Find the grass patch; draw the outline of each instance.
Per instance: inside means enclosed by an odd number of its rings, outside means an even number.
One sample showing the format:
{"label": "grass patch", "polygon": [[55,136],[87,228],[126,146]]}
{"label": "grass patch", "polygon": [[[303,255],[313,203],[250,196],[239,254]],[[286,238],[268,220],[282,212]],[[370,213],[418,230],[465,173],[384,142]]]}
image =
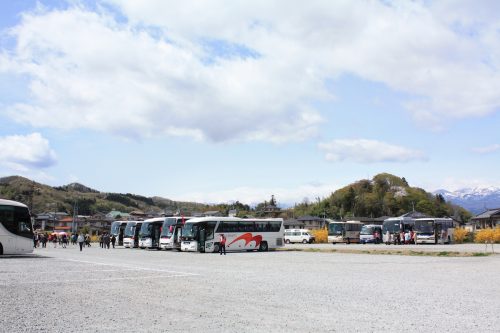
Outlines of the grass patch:
{"label": "grass patch", "polygon": [[409,250],[375,249],[371,250],[351,249],[347,248],[343,249],[328,249],[306,248],[279,248],[278,251],[308,252],[321,253],[332,253],[359,254],[382,255],[392,255],[415,256],[445,257],[483,257],[492,255],[491,253],[481,252],[468,252],[446,251],[421,251]]}

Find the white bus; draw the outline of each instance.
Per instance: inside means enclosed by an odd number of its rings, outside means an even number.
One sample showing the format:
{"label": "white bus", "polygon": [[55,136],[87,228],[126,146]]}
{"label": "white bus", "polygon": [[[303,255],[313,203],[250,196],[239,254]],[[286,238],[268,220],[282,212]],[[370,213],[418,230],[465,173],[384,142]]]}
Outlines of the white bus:
{"label": "white bus", "polygon": [[29,210],[27,206],[21,203],[15,201],[0,199],[0,255],[23,254],[32,253],[34,248],[32,224]]}
{"label": "white bus", "polygon": [[182,229],[182,239],[181,250],[193,252],[219,252],[219,237],[222,232],[226,238],[226,251],[250,251],[254,250],[265,251],[283,246],[284,230],[283,223],[283,219],[279,218],[259,219],[245,219],[233,217],[203,217],[187,220]]}
{"label": "white bus", "polygon": [[111,225],[110,236],[115,236],[116,240],[116,244],[119,246],[123,246],[124,231],[128,222],[129,221],[113,221]]}
{"label": "white bus", "polygon": [[137,248],[139,244],[139,237],[138,237],[141,226],[142,225],[142,221],[129,221],[126,225],[124,232],[123,240],[123,244],[125,248]]}
{"label": "white bus", "polygon": [[142,224],[139,233],[139,247],[141,248],[160,249],[160,236],[162,227],[164,222],[166,218],[164,216],[159,218],[153,218],[145,220]]}
{"label": "white bus", "polygon": [[363,225],[360,221],[335,221],[327,219],[328,225],[328,242],[333,244],[340,243],[347,243],[347,244],[360,242],[360,232]]}
{"label": "white bus", "polygon": [[415,222],[414,218],[402,216],[400,217],[394,217],[384,220],[382,228],[383,238],[384,243],[388,245],[392,243],[395,244],[400,244],[404,243],[404,239],[401,239],[401,233],[404,233],[413,229]]}
{"label": "white bus", "polygon": [[364,244],[369,243],[373,243],[377,244],[381,242],[382,240],[382,225],[369,224],[367,225],[363,225],[361,230],[360,233],[360,243]]}
{"label": "white bus", "polygon": [[416,233],[416,244],[431,244],[446,243],[450,244],[453,236],[454,226],[452,218],[419,218],[415,220],[414,230]]}
{"label": "white bus", "polygon": [[181,247],[181,233],[183,224],[193,217],[174,216],[176,217],[168,217],[164,220],[160,236],[160,248],[167,250],[175,249],[180,251]]}

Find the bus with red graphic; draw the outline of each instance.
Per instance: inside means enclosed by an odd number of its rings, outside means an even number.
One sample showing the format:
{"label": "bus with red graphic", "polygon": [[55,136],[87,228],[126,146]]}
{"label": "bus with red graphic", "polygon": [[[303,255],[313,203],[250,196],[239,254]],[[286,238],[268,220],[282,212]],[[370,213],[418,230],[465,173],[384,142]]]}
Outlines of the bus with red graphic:
{"label": "bus with red graphic", "polygon": [[224,234],[226,238],[226,251],[253,251],[251,250],[265,251],[278,248],[283,246],[284,232],[283,219],[279,218],[257,219],[247,219],[231,217],[200,217],[187,220],[182,228],[181,239],[181,251],[192,252],[218,252],[220,234]]}

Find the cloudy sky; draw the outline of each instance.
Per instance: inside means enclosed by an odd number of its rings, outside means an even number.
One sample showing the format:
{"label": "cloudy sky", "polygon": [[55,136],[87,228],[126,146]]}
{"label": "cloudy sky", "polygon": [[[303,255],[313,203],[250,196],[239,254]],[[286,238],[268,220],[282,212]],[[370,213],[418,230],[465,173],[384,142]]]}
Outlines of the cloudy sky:
{"label": "cloudy sky", "polygon": [[177,200],[260,202],[274,194],[280,204],[289,204],[324,197],[336,189],[357,180],[388,172],[406,178],[410,184],[428,190],[500,185],[500,26],[498,1],[275,1],[53,0],[21,0],[0,2],[0,176],[20,175],[54,186],[77,181],[102,191],[157,195]]}

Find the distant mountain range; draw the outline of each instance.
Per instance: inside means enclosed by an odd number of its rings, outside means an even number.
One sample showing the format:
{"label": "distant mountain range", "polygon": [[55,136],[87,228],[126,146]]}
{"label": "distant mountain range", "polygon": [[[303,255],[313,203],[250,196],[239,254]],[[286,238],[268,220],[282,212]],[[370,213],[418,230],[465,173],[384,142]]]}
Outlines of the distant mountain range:
{"label": "distant mountain range", "polygon": [[500,188],[496,187],[490,187],[486,188],[466,188],[451,192],[443,189],[435,191],[434,194],[441,194],[447,201],[460,206],[468,210],[474,214],[478,214],[488,209],[500,208]]}

